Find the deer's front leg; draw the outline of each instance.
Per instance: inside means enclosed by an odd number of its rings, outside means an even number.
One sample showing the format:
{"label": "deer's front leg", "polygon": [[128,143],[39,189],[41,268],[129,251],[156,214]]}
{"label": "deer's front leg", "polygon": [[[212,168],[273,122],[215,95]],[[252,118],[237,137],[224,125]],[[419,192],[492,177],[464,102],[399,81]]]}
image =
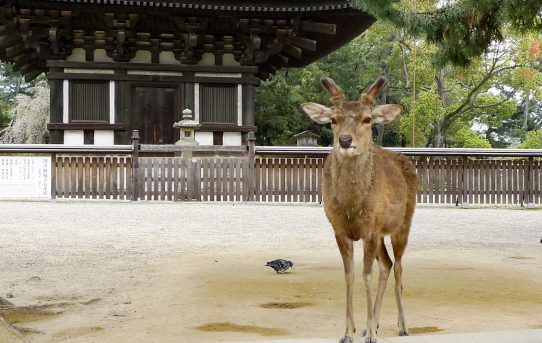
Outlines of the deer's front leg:
{"label": "deer's front leg", "polygon": [[346,327],[344,336],[340,341],[340,343],[353,343],[353,335],[356,331],[353,316],[353,296],[354,274],[353,242],[350,238],[338,235],[336,235],[336,240],[343,260],[346,285]]}
{"label": "deer's front leg", "polygon": [[364,255],[363,278],[365,286],[367,302],[367,335],[365,339],[365,343],[376,343],[376,335],[377,325],[373,310],[371,290],[372,272],[373,263],[377,253],[378,245],[378,235],[366,237],[364,241]]}

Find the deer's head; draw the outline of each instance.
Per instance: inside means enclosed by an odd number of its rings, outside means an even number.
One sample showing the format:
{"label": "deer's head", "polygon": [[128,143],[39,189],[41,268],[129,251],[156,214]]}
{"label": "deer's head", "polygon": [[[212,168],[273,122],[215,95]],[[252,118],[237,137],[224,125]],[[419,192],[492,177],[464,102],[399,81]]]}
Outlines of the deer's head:
{"label": "deer's head", "polygon": [[344,97],[333,80],[324,76],[321,81],[326,90],[331,94],[331,100],[334,106],[330,108],[320,104],[314,103],[306,103],[301,106],[311,119],[317,123],[322,124],[330,123],[334,134],[334,149],[338,150],[341,155],[350,156],[355,156],[367,151],[372,143],[371,139],[372,135],[371,127],[375,124],[380,124],[391,121],[402,111],[402,107],[398,105],[387,105],[373,106],[376,95],[386,86],[387,81],[384,77],[380,77],[370,88],[366,93],[363,93],[358,101],[345,101]]}

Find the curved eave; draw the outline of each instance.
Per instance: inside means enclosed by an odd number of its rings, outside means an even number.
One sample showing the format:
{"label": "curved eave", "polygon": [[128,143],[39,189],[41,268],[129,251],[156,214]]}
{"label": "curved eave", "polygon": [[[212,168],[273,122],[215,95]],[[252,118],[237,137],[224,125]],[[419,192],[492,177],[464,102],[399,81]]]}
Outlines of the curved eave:
{"label": "curved eave", "polygon": [[[13,0],[9,2],[0,0],[6,6],[0,7],[3,12],[0,16],[0,60],[14,63],[15,70],[20,71],[28,82],[47,70],[46,59],[62,59],[66,56],[45,54],[50,48],[51,33],[40,41],[29,44],[27,39],[35,36],[31,33],[24,38],[22,21],[18,23],[10,18],[11,8],[27,9],[25,22],[27,27],[34,19],[29,10],[40,10],[40,12],[61,10],[67,13],[85,11],[106,11],[142,14],[147,13],[161,14],[166,13],[183,16],[204,17],[219,17],[227,15],[234,18],[287,19],[296,27],[295,32],[278,52],[272,52],[266,58],[243,65],[253,65],[258,67],[257,77],[265,79],[282,67],[302,67],[332,52],[348,42],[361,33],[374,23],[375,18],[368,14],[352,8],[346,0],[285,1],[279,0],[268,0],[265,6],[254,6],[254,1],[234,1],[218,0],[214,1],[136,0]],[[50,22],[36,22],[42,32]],[[305,22],[311,22],[313,27],[303,27]],[[224,32],[232,36],[236,32]],[[101,26],[95,30],[105,30]]]}

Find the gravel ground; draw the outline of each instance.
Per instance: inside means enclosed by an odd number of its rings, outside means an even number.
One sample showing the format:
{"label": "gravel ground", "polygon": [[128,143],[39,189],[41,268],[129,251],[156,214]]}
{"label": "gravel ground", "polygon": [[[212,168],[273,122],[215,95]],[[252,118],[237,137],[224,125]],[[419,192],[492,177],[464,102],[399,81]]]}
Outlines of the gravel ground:
{"label": "gravel ground", "polygon": [[[73,257],[92,255],[106,259],[127,255],[137,257],[160,257],[176,254],[195,254],[213,251],[227,252],[243,249],[244,243],[261,244],[270,249],[281,246],[285,242],[294,242],[299,249],[316,249],[333,244],[332,231],[320,205],[233,204],[228,203],[84,202],[60,201],[56,202],[0,202],[0,270],[9,270],[12,261],[22,258],[34,262],[54,262],[55,251],[61,250]],[[454,248],[475,248],[480,247],[492,249],[542,248],[542,210],[528,210],[505,208],[462,209],[453,207],[419,207],[415,212],[408,250]]]}
{"label": "gravel ground", "polygon": [[[24,320],[28,326],[44,331],[44,335],[29,334],[28,338],[35,343],[124,342],[212,342],[261,337],[261,328],[277,325],[279,331],[271,331],[286,337],[334,337],[342,330],[343,300],[342,270],[332,231],[321,205],[221,203],[187,203],[80,201],[34,202],[0,201],[0,296],[13,293],[16,304],[101,298],[96,304],[69,310],[60,317],[37,321]],[[542,211],[516,208],[470,208],[419,206],[416,210],[405,260],[407,264],[407,297],[410,321],[418,333],[537,328],[542,327],[542,301],[534,300],[542,282],[539,271],[542,260]],[[288,279],[275,278],[275,274],[262,266],[267,257],[289,257],[300,263]],[[260,303],[293,300],[308,306],[301,317],[295,312],[270,312],[261,308]],[[381,330],[384,336],[394,335],[393,296],[387,295],[385,304],[388,326]],[[284,328],[276,323],[296,321],[296,326]]]}

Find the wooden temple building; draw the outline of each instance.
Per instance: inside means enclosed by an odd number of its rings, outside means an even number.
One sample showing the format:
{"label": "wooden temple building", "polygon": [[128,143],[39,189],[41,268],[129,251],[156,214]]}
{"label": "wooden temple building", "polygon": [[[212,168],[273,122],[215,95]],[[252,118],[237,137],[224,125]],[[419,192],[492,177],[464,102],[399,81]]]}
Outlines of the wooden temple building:
{"label": "wooden temple building", "polygon": [[13,63],[18,71],[30,80],[45,72],[50,84],[51,93],[49,130],[51,143],[108,145],[129,143],[131,130],[139,129],[142,144],[172,144],[179,139],[179,132],[172,124],[180,120],[183,108],[191,109],[200,126],[195,139],[202,145],[243,145],[248,131],[255,131],[254,114],[255,88],[260,81],[284,67],[301,67],[331,52],[358,35],[374,22],[374,18],[350,6],[348,0],[269,0],[263,1],[225,0],[0,0],[0,60]]}

